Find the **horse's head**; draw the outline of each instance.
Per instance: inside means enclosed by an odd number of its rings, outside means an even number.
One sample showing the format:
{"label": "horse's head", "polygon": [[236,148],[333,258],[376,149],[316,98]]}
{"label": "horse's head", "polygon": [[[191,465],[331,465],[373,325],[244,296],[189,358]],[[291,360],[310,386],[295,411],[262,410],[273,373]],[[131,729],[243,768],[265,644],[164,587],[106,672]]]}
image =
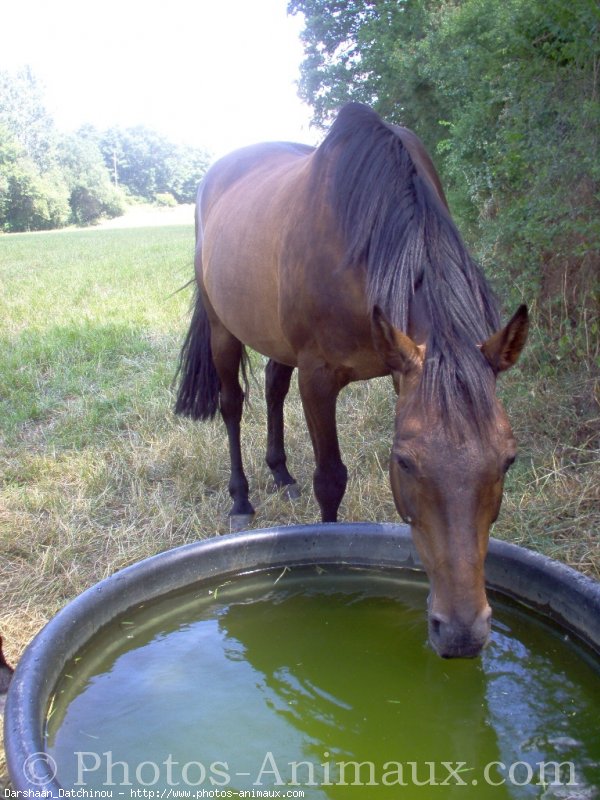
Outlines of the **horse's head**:
{"label": "horse's head", "polygon": [[[490,527],[499,514],[505,474],[515,458],[516,445],[506,413],[493,391],[490,418],[486,421],[485,436],[476,425],[462,424],[458,432],[450,429],[433,403],[424,402],[419,388],[426,352],[407,336],[394,328],[376,307],[373,316],[373,336],[376,347],[394,376],[399,392],[390,465],[390,478],[395,503],[400,516],[411,525],[412,536],[430,580],[429,615],[429,638],[435,650],[443,657],[472,657],[478,655],[489,638],[491,611],[486,598],[484,570]],[[479,346],[490,367],[489,380],[493,382],[497,373],[511,367],[517,360],[526,340],[528,323],[526,306],[522,306],[506,327]]]}

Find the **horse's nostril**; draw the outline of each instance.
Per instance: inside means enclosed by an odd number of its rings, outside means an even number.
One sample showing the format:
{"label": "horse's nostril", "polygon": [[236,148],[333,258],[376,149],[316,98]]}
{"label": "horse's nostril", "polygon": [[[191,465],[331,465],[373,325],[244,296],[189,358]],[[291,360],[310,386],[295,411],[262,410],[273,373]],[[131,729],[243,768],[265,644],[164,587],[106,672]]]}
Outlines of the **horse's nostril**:
{"label": "horse's nostril", "polygon": [[430,622],[431,626],[431,633],[435,636],[439,636],[441,632],[442,624],[442,620],[437,617],[432,617]]}
{"label": "horse's nostril", "polygon": [[434,649],[442,658],[472,658],[478,656],[488,639],[490,614],[487,608],[470,624],[465,624],[464,621],[454,619],[438,612],[429,615],[429,639]]}

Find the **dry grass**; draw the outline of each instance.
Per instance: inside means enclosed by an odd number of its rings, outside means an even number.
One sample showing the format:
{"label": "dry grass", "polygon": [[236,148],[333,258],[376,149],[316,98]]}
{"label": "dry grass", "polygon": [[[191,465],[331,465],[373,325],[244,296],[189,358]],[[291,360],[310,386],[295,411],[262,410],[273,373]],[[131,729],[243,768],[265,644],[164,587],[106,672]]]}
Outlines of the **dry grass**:
{"label": "dry grass", "polygon": [[[173,417],[170,383],[187,321],[188,292],[170,296],[189,276],[193,233],[191,228],[165,228],[154,231],[106,231],[6,237],[0,272],[4,287],[0,302],[0,629],[5,640],[7,660],[16,663],[27,643],[48,618],[83,589],[128,564],[161,551],[226,531],[230,500],[226,489],[228,457],[222,423],[196,424]],[[598,396],[593,374],[562,372],[539,379],[537,365],[530,360],[504,380],[504,393],[522,453],[510,475],[503,511],[493,534],[542,551],[600,578]],[[350,476],[340,516],[349,520],[396,520],[386,469],[391,438],[394,399],[390,380],[381,380],[347,389],[339,404],[340,440]],[[311,489],[313,459],[295,385],[286,406],[288,462],[302,489],[302,497],[292,504],[270,489],[270,475],[264,461],[266,419],[258,359],[251,406],[244,417],[243,447],[258,527],[318,521],[318,513]],[[5,767],[0,754],[0,786]]]}
{"label": "dry grass", "polygon": [[494,535],[511,540],[560,560],[600,580],[600,380],[592,373],[584,370],[579,373],[561,372],[550,378],[540,378],[524,375],[529,392],[514,394],[514,387],[509,387],[511,416],[520,448],[520,459],[509,475],[502,514],[494,529]]}

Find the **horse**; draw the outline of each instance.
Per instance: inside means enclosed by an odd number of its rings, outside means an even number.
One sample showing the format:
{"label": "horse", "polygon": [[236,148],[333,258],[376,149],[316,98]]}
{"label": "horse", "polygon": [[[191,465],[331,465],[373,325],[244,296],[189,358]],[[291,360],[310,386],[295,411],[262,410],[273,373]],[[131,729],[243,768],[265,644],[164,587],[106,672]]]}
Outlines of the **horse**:
{"label": "horse", "polygon": [[5,697],[9,687],[14,671],[12,667],[6,662],[3,652],[3,641],[0,635],[0,714],[3,713],[5,704]]}
{"label": "horse", "polygon": [[313,486],[323,522],[335,522],[348,479],[336,431],[336,400],[343,386],[391,374],[397,395],[389,472],[395,506],[408,525],[429,578],[428,638],[440,656],[475,657],[488,640],[492,616],[485,593],[484,564],[490,526],[499,513],[505,473],[515,459],[516,447],[508,418],[496,394],[496,376],[516,363],[527,338],[528,314],[524,304],[502,328],[497,301],[482,272],[469,254],[450,214],[440,179],[423,144],[411,130],[386,123],[368,106],[352,103],[343,107],[318,148],[283,142],[255,144],[226,155],[208,170],[197,195],[195,267],[197,289],[190,327],[181,349],[175,412],[193,419],[208,420],[220,410],[228,436],[231,466],[229,486],[232,528],[243,527],[254,517],[240,447],[240,425],[247,382],[245,345],[266,356],[267,462],[277,486],[297,495],[297,486],[285,463],[283,407],[294,368],[298,370],[299,391],[315,457]]}

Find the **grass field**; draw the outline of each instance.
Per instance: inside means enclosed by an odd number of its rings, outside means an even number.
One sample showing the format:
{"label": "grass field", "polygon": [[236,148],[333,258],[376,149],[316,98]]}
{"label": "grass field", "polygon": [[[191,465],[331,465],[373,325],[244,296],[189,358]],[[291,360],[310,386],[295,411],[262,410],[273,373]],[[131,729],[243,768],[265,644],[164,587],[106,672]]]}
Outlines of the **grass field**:
{"label": "grass field", "polygon": [[[171,384],[181,341],[187,327],[191,289],[176,292],[192,275],[193,227],[162,227],[13,235],[0,237],[0,632],[5,639],[7,659],[15,663],[29,640],[54,612],[89,585],[134,561],[163,550],[228,530],[227,451],[221,421],[200,425],[173,417]],[[544,335],[536,329],[522,364],[502,379],[502,391],[520,446],[520,458],[509,474],[503,512],[492,533],[558,558],[600,578],[598,423],[597,383],[590,369],[548,361]],[[351,481],[341,511],[343,520],[397,520],[386,473],[393,421],[394,392],[388,379],[352,387],[343,394],[339,407],[340,438]],[[264,463],[265,419],[259,360],[256,356],[250,408],[246,410],[243,445],[253,500],[258,509],[256,527],[319,520],[311,488],[312,456],[297,393],[293,388],[286,411],[290,468],[302,487],[302,497],[292,505],[270,489],[270,475]],[[0,755],[0,786],[5,769]]]}

